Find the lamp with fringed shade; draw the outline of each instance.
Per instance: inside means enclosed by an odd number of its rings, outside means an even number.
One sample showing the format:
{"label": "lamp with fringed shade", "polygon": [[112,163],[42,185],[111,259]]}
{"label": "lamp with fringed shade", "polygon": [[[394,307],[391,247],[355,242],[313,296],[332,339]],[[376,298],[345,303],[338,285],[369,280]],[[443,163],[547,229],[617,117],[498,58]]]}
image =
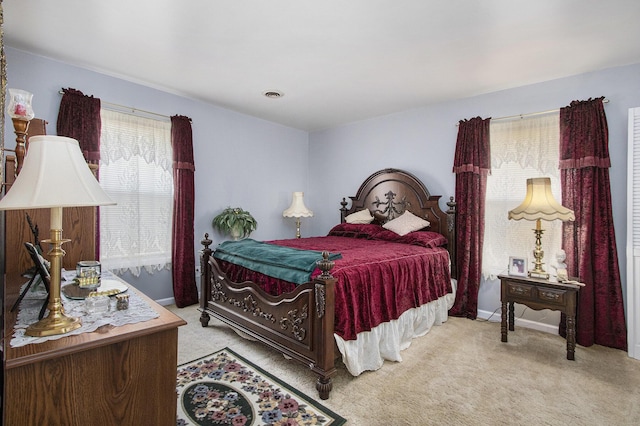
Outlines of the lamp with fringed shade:
{"label": "lamp with fringed shade", "polygon": [[22,170],[7,193],[0,201],[0,210],[13,210],[47,208],[51,210],[50,240],[43,240],[51,245],[49,253],[51,266],[48,308],[49,312],[47,316],[27,328],[25,334],[31,336],[46,336],[67,333],[82,326],[80,319],[65,315],[60,294],[62,258],[65,254],[61,244],[68,241],[62,239],[62,208],[69,207],[100,206],[116,204],[104,191],[91,171],[80,150],[78,142],[70,137],[48,136],[31,136]]}
{"label": "lamp with fringed shade", "polygon": [[544,253],[542,249],[541,238],[544,231],[541,225],[541,220],[551,221],[555,220],[570,221],[574,221],[575,217],[574,212],[558,203],[551,192],[551,179],[546,177],[527,179],[527,189],[525,199],[519,206],[508,212],[509,219],[518,220],[524,219],[537,222],[534,230],[536,241],[533,253],[535,260],[533,269],[529,271],[529,276],[532,277],[548,279],[550,275],[544,270],[542,261]]}
{"label": "lamp with fringed shade", "polygon": [[313,217],[313,212],[305,206],[303,197],[305,193],[301,192],[293,192],[292,201],[291,205],[283,212],[283,217],[292,217],[296,218],[296,238],[301,238],[300,227],[301,222],[300,219],[302,217]]}

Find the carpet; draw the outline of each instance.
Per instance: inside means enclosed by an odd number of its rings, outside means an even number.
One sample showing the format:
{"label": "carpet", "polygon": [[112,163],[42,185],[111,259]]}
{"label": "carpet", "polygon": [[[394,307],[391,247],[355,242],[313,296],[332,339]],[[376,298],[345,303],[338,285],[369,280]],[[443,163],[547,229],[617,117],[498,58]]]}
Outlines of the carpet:
{"label": "carpet", "polygon": [[297,391],[264,370],[225,347],[225,349],[179,366],[177,372],[177,426],[195,425],[270,426],[305,426],[309,425],[338,426],[345,424],[346,420],[306,395]]}

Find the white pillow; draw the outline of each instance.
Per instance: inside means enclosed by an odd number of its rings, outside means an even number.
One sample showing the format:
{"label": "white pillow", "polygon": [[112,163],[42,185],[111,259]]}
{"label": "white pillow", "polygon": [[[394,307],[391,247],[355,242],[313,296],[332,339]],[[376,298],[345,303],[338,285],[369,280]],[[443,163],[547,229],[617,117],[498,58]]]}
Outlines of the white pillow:
{"label": "white pillow", "polygon": [[383,225],[384,228],[392,231],[402,236],[407,234],[411,232],[419,230],[429,226],[430,222],[415,215],[408,211],[405,211],[402,215],[388,222]]}
{"label": "white pillow", "polygon": [[345,217],[346,222],[352,224],[368,224],[372,222],[374,218],[370,213],[369,209],[366,209],[353,213]]}

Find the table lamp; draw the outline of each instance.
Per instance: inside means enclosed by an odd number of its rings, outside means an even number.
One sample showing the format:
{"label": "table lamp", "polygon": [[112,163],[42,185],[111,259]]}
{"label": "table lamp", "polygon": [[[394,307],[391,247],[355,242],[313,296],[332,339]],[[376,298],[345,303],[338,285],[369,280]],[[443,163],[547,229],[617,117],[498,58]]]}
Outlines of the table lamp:
{"label": "table lamp", "polygon": [[544,254],[541,243],[541,238],[544,231],[541,226],[541,220],[552,221],[552,220],[573,221],[576,219],[573,211],[559,204],[555,199],[551,191],[551,180],[547,177],[541,178],[533,178],[527,179],[527,190],[525,200],[516,208],[508,212],[508,218],[515,220],[526,219],[524,220],[536,221],[536,227],[534,230],[536,241],[533,253],[535,260],[533,269],[529,271],[529,277],[548,279],[549,275],[544,269],[542,260]]}
{"label": "table lamp", "polygon": [[300,217],[313,217],[313,212],[307,208],[304,204],[303,196],[303,192],[293,192],[293,196],[291,205],[283,212],[283,217],[296,217],[296,238],[301,238],[300,228],[301,222]]}
{"label": "table lamp", "polygon": [[61,299],[61,278],[62,258],[65,253],[61,246],[65,242],[71,241],[62,239],[62,208],[67,207],[74,207],[112,205],[116,204],[104,191],[91,171],[80,150],[78,142],[74,139],[56,136],[32,136],[30,140],[23,167],[7,194],[0,201],[0,210],[12,210],[46,208],[51,209],[50,240],[42,240],[52,245],[49,253],[51,266],[48,308],[49,312],[47,316],[27,328],[25,334],[31,336],[47,336],[67,333],[82,326],[80,319],[65,315]]}

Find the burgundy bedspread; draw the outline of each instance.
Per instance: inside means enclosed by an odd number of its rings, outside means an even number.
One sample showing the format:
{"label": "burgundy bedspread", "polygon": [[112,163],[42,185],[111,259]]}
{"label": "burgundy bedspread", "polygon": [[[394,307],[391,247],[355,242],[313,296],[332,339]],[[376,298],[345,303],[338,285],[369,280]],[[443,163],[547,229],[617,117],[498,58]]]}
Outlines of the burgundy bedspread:
{"label": "burgundy bedspread", "polygon": [[[380,324],[398,318],[405,311],[435,300],[451,292],[451,286],[448,251],[443,247],[427,248],[412,244],[338,236],[328,236],[297,239],[270,241],[271,243],[308,250],[325,250],[333,253],[338,252],[342,254],[342,258],[335,261],[335,266],[330,273],[337,279],[335,290],[335,332],[345,340],[353,340],[359,332],[368,331]],[[296,286],[222,261],[218,261],[229,278],[235,282],[250,281],[258,283],[267,292],[274,295],[291,291]]]}

